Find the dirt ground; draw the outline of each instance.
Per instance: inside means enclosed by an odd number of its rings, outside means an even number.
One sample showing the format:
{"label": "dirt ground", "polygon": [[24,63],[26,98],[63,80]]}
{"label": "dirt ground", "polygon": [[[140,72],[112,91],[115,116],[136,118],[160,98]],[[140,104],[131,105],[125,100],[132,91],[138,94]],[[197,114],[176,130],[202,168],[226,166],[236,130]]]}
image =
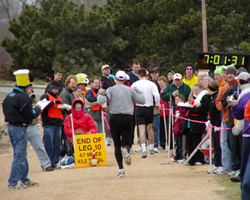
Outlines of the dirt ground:
{"label": "dirt ground", "polygon": [[[183,167],[178,163],[167,163],[167,154],[165,149],[154,155],[150,155],[145,159],[140,158],[141,153],[136,153],[131,155],[133,163],[129,166],[124,165],[125,172],[126,174],[124,178],[117,178],[118,169],[114,155],[114,146],[107,146],[107,155],[108,165],[99,167],[77,168],[55,170],[52,172],[45,172],[41,170],[39,161],[33,149],[28,145],[29,178],[40,183],[39,187],[32,188],[28,188],[24,190],[7,191],[7,186],[10,169],[13,157],[12,153],[12,149],[7,135],[2,134],[0,141],[0,200],[39,199],[43,200],[52,199],[56,199],[60,200],[67,199],[122,199],[134,199],[138,200],[157,199],[163,199],[194,200],[199,199],[208,200],[212,200],[226,199],[215,192],[225,189],[218,184],[215,178],[216,175],[209,175],[205,172],[209,169],[209,165],[197,166],[187,166]],[[3,124],[2,106],[0,112],[0,124]],[[0,93],[0,103],[6,94]],[[139,145],[134,145],[135,150]]]}

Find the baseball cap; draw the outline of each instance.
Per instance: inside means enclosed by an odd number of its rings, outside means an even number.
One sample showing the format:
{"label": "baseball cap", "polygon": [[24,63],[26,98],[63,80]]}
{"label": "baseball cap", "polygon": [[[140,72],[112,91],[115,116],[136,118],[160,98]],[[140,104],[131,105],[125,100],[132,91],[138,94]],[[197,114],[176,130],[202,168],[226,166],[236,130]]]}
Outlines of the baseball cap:
{"label": "baseball cap", "polygon": [[116,75],[115,76],[116,79],[121,81],[126,80],[126,73],[123,71],[117,71]]}
{"label": "baseball cap", "polygon": [[103,70],[107,68],[111,68],[110,67],[109,65],[104,65],[100,68]]}
{"label": "baseball cap", "polygon": [[242,72],[236,77],[234,78],[238,80],[243,80],[247,81],[250,80],[250,74],[247,72]]}
{"label": "baseball cap", "polygon": [[175,72],[173,70],[169,70],[168,69],[167,74],[170,73],[172,73],[174,76]]}
{"label": "baseball cap", "polygon": [[158,70],[155,68],[154,67],[151,71],[151,73],[155,72],[158,73]]}
{"label": "baseball cap", "polygon": [[173,80],[177,79],[181,80],[182,79],[182,75],[179,73],[175,73],[173,77]]}

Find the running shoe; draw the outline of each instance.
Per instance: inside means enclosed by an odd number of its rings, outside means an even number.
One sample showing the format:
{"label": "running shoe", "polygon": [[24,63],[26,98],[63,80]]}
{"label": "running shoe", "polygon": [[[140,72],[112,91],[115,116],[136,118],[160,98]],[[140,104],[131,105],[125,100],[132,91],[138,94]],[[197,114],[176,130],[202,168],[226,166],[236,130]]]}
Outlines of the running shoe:
{"label": "running shoe", "polygon": [[26,182],[21,182],[28,187],[35,187],[39,186],[39,183],[31,181],[24,181]]}
{"label": "running shoe", "polygon": [[209,170],[207,170],[208,175],[209,174],[213,174],[216,170],[218,170],[219,167],[214,167]]}
{"label": "running shoe", "polygon": [[147,156],[147,152],[145,151],[143,152],[142,153],[141,158],[146,158]]}
{"label": "running shoe", "polygon": [[153,148],[154,152],[156,153],[160,152],[158,150],[158,148]]}
{"label": "running shoe", "polygon": [[124,169],[119,169],[119,172],[117,176],[119,178],[121,178],[125,176],[125,172]]}
{"label": "running shoe", "polygon": [[142,148],[140,147],[136,149],[135,152],[141,152],[142,150]]}
{"label": "running shoe", "polygon": [[150,149],[150,155],[154,155],[155,153],[154,149]]}
{"label": "running shoe", "polygon": [[131,159],[130,155],[127,150],[126,148],[122,148],[122,155],[126,164],[129,165],[131,165]]}
{"label": "running shoe", "polygon": [[7,189],[10,191],[13,190],[25,189],[29,186],[27,186],[22,183],[20,184],[12,185],[8,185]]}

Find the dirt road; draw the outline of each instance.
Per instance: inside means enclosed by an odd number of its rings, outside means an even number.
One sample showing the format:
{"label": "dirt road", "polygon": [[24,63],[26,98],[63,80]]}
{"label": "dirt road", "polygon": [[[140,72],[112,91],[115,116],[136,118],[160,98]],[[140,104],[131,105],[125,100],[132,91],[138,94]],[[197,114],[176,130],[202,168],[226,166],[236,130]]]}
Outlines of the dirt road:
{"label": "dirt road", "polygon": [[[198,199],[209,200],[225,199],[214,191],[225,189],[216,183],[215,175],[208,175],[205,171],[209,169],[209,165],[199,166],[194,167],[188,166],[182,167],[182,165],[177,163],[167,163],[167,155],[166,151],[161,151],[154,155],[150,155],[145,159],[140,158],[141,154],[137,153],[132,155],[132,162],[131,166],[124,166],[126,174],[124,178],[117,178],[118,168],[114,156],[114,146],[107,146],[107,152],[108,166],[83,168],[64,169],[56,170],[52,172],[45,172],[41,170],[39,161],[33,149],[28,148],[28,159],[30,168],[29,173],[29,178],[40,183],[40,187],[28,188],[24,190],[7,191],[7,185],[12,159],[12,150],[7,135],[3,135],[0,141],[0,200],[22,200],[26,199],[31,200],[35,199],[44,200],[59,200],[70,199],[91,200],[102,199],[116,200],[131,199],[142,200],[157,199],[194,200]],[[3,124],[3,117],[1,107],[0,112],[0,123]],[[4,94],[0,94],[0,102],[3,98]],[[139,145],[134,145],[135,149]]]}
{"label": "dirt road", "polygon": [[153,156],[149,156],[145,159],[140,158],[140,153],[132,154],[132,166],[124,166],[126,174],[124,178],[117,178],[116,176],[118,171],[115,159],[113,153],[113,146],[107,147],[108,166],[83,168],[64,169],[56,170],[52,172],[45,172],[41,170],[39,161],[33,149],[28,149],[28,157],[30,169],[29,174],[29,178],[40,183],[40,186],[35,188],[28,188],[24,190],[7,191],[7,181],[9,176],[12,159],[12,153],[9,153],[0,155],[0,161],[1,165],[0,172],[0,192],[2,200],[31,199],[62,199],[135,199],[139,200],[156,199],[164,199],[197,200],[195,199],[212,200],[223,199],[223,197],[215,193],[215,190],[223,190],[223,188],[217,184],[214,178],[215,175],[209,175],[205,172],[209,167],[208,165],[193,167],[189,166],[183,167],[178,163],[173,163],[167,164],[166,151],[161,151]]}

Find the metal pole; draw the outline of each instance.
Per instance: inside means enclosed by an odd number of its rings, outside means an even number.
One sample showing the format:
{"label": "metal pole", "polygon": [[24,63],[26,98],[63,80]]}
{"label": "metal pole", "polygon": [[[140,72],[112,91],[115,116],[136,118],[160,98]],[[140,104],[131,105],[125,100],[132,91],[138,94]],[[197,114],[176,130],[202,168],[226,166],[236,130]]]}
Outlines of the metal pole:
{"label": "metal pole", "polygon": [[[168,136],[168,134],[167,130],[166,126],[167,128],[166,123],[165,108],[163,103],[162,105],[163,113],[164,127],[166,139],[169,139],[167,138]],[[168,163],[170,163],[170,145],[168,145]]]}
{"label": "metal pole", "polygon": [[202,13],[202,26],[203,42],[203,52],[207,52],[208,51],[207,46],[207,32],[206,17],[206,13],[205,0],[203,0],[201,1]]}

